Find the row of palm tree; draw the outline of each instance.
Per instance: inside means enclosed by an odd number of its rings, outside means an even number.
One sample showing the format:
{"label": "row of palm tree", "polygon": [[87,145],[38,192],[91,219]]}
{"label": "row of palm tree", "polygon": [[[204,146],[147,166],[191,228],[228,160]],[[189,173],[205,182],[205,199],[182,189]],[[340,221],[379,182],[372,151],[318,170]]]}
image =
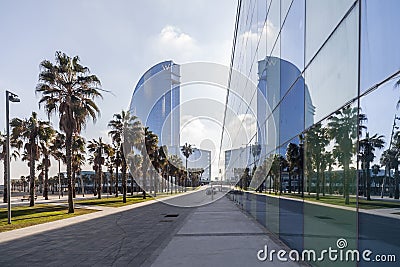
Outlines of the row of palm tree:
{"label": "row of palm tree", "polygon": [[[55,53],[55,63],[45,60],[40,63],[39,83],[36,88],[36,93],[40,95],[39,108],[43,108],[48,116],[48,121],[40,120],[34,111],[29,118],[23,119],[15,118],[10,123],[12,129],[11,142],[16,157],[20,152],[23,160],[28,162],[29,170],[30,207],[34,205],[36,171],[39,171],[39,176],[44,178],[44,197],[48,200],[49,182],[49,170],[52,157],[58,162],[60,171],[61,162],[66,163],[66,175],[68,190],[68,213],[74,213],[73,199],[75,195],[75,180],[86,161],[86,148],[91,154],[88,160],[93,166],[96,175],[97,185],[97,195],[101,199],[102,188],[103,166],[106,166],[111,175],[111,179],[115,181],[115,192],[118,197],[118,177],[121,170],[123,202],[126,202],[128,165],[136,177],[142,176],[143,197],[146,198],[146,191],[157,193],[158,191],[173,190],[170,184],[174,178],[174,183],[180,186],[186,186],[188,177],[192,179],[192,184],[205,170],[194,170],[188,172],[187,163],[184,169],[181,158],[176,155],[169,155],[166,146],[158,147],[158,136],[149,129],[141,124],[138,118],[125,111],[114,115],[108,125],[110,129],[109,134],[112,140],[112,144],[105,144],[101,138],[90,140],[86,146],[86,141],[81,135],[81,131],[86,125],[90,118],[95,122],[100,110],[95,101],[102,97],[101,83],[98,77],[90,73],[89,67],[81,66],[79,56],[71,57],[59,51]],[[190,145],[185,144],[182,151],[187,159],[193,151]],[[51,120],[56,116],[60,132],[53,128]],[[5,146],[4,135],[0,133],[1,146]],[[114,168],[116,173],[116,179],[113,179]],[[4,160],[4,149],[0,156]],[[150,177],[150,183],[146,182]]]}
{"label": "row of palm tree", "polygon": [[[371,200],[371,164],[375,158],[375,151],[384,147],[384,136],[376,134],[371,135],[363,123],[368,118],[356,107],[346,106],[328,118],[326,126],[319,123],[314,124],[311,128],[299,136],[299,142],[292,142],[287,144],[285,154],[272,154],[266,158],[252,175],[247,168],[243,168],[239,183],[242,188],[246,189],[251,179],[259,179],[253,175],[263,177],[265,189],[269,186],[271,191],[282,194],[287,189],[288,193],[293,193],[293,177],[296,177],[298,193],[303,196],[305,191],[309,193],[314,192],[317,200],[328,191],[331,195],[333,191],[342,192],[346,204],[350,204],[350,194],[355,193],[356,185],[356,160],[360,162],[362,172],[360,176],[360,188],[367,199]],[[394,136],[393,148],[384,152],[381,158],[381,165],[395,170],[395,198],[399,190],[398,183],[400,178],[398,170],[400,153],[400,132]],[[288,179],[287,188],[283,188],[282,172],[287,173]],[[373,171],[378,174],[380,166],[374,164]],[[339,176],[333,173],[334,166],[341,171]],[[358,137],[358,147],[356,141]]]}

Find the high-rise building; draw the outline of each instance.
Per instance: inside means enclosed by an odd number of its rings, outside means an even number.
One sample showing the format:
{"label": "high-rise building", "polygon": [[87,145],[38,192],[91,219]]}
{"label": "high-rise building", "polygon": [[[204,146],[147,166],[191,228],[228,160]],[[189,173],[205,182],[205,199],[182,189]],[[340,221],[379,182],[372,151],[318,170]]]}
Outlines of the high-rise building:
{"label": "high-rise building", "polygon": [[176,154],[179,147],[180,137],[180,111],[179,107],[180,103],[180,66],[172,61],[164,61],[153,66],[141,77],[135,88],[132,99],[131,108],[131,112],[141,120],[142,124],[146,126],[159,137],[159,145],[166,145],[171,153]]}

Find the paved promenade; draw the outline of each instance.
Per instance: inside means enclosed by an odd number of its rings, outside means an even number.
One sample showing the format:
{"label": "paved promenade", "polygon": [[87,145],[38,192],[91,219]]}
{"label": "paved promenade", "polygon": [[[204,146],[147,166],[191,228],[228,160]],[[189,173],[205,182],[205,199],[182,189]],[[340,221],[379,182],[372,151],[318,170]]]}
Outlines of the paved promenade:
{"label": "paved promenade", "polygon": [[[195,208],[185,208],[168,205],[155,201],[151,201],[118,208],[102,208],[102,211],[72,218],[2,233],[0,233],[0,266],[266,266],[298,266],[293,263],[263,262],[257,261],[257,251],[268,245],[268,249],[280,249],[284,246],[280,241],[269,235],[259,224],[243,213],[230,201],[225,196],[221,199],[208,205]],[[174,197],[187,199],[191,195],[195,201],[204,198],[204,191]]]}

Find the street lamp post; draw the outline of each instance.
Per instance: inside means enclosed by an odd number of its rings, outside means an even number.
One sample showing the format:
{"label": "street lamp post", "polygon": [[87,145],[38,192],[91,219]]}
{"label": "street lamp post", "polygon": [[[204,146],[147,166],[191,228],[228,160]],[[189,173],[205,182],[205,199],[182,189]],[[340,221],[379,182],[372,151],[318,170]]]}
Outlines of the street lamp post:
{"label": "street lamp post", "polygon": [[8,224],[11,224],[11,187],[10,168],[10,139],[9,118],[9,102],[20,102],[20,100],[17,95],[13,93],[6,90],[6,158],[7,178],[7,186],[8,192],[7,196],[8,220]]}

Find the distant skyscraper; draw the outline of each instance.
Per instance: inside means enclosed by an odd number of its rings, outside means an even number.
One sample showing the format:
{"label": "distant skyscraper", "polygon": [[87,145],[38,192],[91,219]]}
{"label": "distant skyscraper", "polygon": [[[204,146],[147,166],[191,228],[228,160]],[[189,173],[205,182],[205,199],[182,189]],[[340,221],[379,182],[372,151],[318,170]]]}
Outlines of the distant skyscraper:
{"label": "distant skyscraper", "polygon": [[150,68],[140,79],[135,88],[133,95],[134,100],[131,104],[131,112],[135,115],[139,117],[143,124],[156,134],[159,138],[159,145],[167,145],[171,154],[176,154],[179,147],[180,139],[179,133],[180,127],[180,113],[179,109],[180,99],[180,66],[171,61],[164,61]]}

